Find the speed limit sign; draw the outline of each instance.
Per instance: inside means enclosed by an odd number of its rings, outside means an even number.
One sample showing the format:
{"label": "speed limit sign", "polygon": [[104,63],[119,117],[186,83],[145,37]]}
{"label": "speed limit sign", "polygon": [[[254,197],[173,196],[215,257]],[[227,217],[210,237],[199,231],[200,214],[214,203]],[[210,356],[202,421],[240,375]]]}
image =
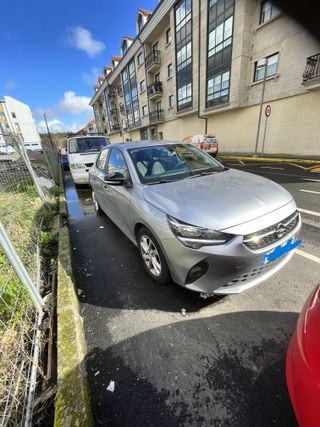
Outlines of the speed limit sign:
{"label": "speed limit sign", "polygon": [[269,117],[271,114],[271,106],[269,105],[268,104],[265,108],[265,113],[266,117]]}

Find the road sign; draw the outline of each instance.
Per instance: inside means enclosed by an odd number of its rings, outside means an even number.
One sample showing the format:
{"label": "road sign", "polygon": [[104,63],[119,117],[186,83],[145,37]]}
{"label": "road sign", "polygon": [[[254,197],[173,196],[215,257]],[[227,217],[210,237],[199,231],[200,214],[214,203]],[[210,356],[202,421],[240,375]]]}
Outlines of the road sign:
{"label": "road sign", "polygon": [[269,117],[271,114],[271,106],[269,105],[268,104],[265,108],[265,113],[266,117]]}

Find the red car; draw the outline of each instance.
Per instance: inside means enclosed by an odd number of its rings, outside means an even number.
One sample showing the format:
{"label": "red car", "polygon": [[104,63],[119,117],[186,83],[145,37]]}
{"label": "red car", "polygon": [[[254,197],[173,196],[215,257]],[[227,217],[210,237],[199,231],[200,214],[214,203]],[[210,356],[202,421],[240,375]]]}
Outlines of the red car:
{"label": "red car", "polygon": [[313,291],[306,302],[299,317],[296,329],[291,339],[287,353],[286,366],[286,376],[289,393],[296,417],[301,427],[320,427],[320,282]]}

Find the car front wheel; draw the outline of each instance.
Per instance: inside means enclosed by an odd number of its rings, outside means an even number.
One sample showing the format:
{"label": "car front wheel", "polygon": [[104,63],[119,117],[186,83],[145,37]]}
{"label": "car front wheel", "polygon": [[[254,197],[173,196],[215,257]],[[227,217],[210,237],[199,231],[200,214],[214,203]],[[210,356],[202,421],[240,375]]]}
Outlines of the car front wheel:
{"label": "car front wheel", "polygon": [[143,265],[148,274],[157,282],[160,284],[168,284],[171,280],[169,269],[164,255],[156,239],[153,235],[147,228],[144,227],[139,230],[138,237],[138,242],[140,257],[143,263]]}

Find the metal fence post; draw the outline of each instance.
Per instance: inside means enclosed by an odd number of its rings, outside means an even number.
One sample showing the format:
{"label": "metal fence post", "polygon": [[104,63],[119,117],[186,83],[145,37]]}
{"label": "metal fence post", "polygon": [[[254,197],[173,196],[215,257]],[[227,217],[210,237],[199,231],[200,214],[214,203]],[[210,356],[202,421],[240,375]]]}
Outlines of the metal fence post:
{"label": "metal fence post", "polygon": [[44,302],[39,293],[36,287],[33,283],[29,275],[16,251],[11,242],[3,226],[2,222],[0,222],[0,245],[21,282],[26,288],[35,306],[39,313],[42,313],[42,309],[44,305]]}

